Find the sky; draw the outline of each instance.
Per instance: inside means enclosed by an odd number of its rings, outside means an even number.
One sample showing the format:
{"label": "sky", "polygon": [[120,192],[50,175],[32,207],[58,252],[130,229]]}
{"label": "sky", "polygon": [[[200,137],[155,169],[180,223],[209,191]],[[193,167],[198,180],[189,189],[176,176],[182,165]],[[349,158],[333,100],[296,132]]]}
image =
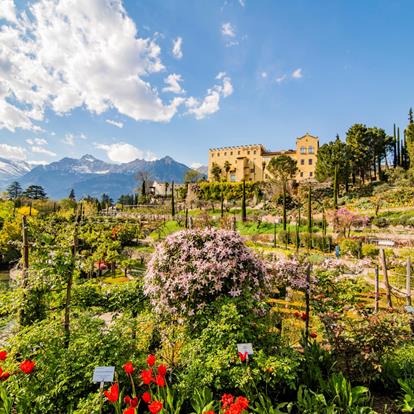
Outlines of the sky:
{"label": "sky", "polygon": [[308,132],[319,137],[321,144],[333,140],[338,133],[343,139],[351,124],[360,123],[380,127],[392,134],[393,122],[402,128],[406,126],[409,108],[414,105],[414,26],[412,22],[414,4],[412,0],[117,0],[0,0],[0,157],[23,160],[33,164],[50,163],[66,156],[78,158],[87,153],[110,162],[127,162],[137,158],[154,159],[168,155],[188,165],[207,164],[208,148],[259,143],[272,150],[294,148],[296,138]]}

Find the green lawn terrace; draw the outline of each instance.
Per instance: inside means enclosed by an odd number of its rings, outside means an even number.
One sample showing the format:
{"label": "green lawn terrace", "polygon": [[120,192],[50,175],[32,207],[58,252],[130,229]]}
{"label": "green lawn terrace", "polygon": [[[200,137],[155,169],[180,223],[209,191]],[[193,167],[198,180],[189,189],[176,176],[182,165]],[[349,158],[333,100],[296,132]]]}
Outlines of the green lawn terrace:
{"label": "green lawn terrace", "polygon": [[[406,259],[412,254],[411,246],[385,248],[388,276],[392,297],[392,309],[388,303],[384,273],[379,265],[379,289],[375,291],[375,267],[379,264],[376,228],[372,225],[350,227],[343,236],[339,227],[334,229],[331,217],[319,210],[315,202],[312,214],[312,227],[308,227],[306,206],[302,212],[300,227],[293,209],[288,215],[285,232],[281,210],[249,207],[243,220],[241,206],[230,207],[221,214],[220,204],[193,209],[178,208],[172,217],[169,205],[110,212],[88,211],[88,206],[45,213],[32,206],[32,216],[26,216],[29,257],[26,275],[22,256],[22,213],[3,206],[2,254],[20,269],[7,288],[4,283],[1,292],[0,350],[4,349],[8,356],[0,365],[3,371],[13,374],[1,383],[3,407],[9,401],[17,412],[47,412],[99,413],[99,386],[92,384],[94,366],[115,366],[120,398],[111,403],[110,383],[106,385],[107,395],[103,397],[103,413],[110,413],[131,408],[123,399],[126,394],[133,399],[132,378],[142,413],[151,410],[142,398],[143,392],[150,392],[152,402],[163,402],[163,412],[209,412],[225,412],[222,401],[224,394],[247,398],[249,405],[243,412],[271,413],[276,412],[400,412],[403,406],[409,407],[414,365],[409,313],[405,310]],[[149,353],[158,357],[153,369],[155,381],[159,364],[167,367],[166,386],[143,382],[142,371],[150,369],[146,360]],[[197,242],[199,235],[225,231],[229,241]],[[238,352],[237,343],[253,343],[254,354],[243,361]],[[269,286],[251,284],[258,276],[257,268],[269,273]],[[203,291],[204,277],[224,277],[222,288],[214,294],[215,279],[210,280]],[[26,375],[19,367],[24,360],[35,361],[34,371]],[[186,285],[181,277],[186,271],[200,279],[194,285]],[[245,264],[231,271],[240,260],[225,262],[235,254],[241,254]],[[130,377],[122,366],[131,360],[135,369]],[[353,214],[364,216],[367,211],[346,205]],[[340,245],[341,257],[335,258],[335,245]],[[232,287],[225,281],[240,281],[241,285]],[[308,269],[310,269],[309,290],[305,288]],[[189,243],[185,238],[186,231],[192,235]],[[203,251],[208,244],[214,253]],[[105,263],[105,269],[99,269],[99,261]]]}

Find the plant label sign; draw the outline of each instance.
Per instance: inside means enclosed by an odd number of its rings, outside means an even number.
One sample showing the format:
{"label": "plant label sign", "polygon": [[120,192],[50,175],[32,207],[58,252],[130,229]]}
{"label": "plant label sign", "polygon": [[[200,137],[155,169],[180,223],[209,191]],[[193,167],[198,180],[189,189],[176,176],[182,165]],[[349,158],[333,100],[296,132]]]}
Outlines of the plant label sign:
{"label": "plant label sign", "polygon": [[391,247],[395,245],[395,242],[391,240],[378,240],[378,245],[381,246],[386,246]]}
{"label": "plant label sign", "polygon": [[405,306],[406,311],[411,314],[414,314],[414,307],[412,306]]}
{"label": "plant label sign", "polygon": [[93,377],[93,381],[94,383],[101,382],[101,383],[106,382],[113,382],[115,367],[113,366],[109,366],[111,367],[96,367],[94,371]]}
{"label": "plant label sign", "polygon": [[245,354],[247,351],[247,353],[249,356],[254,354],[253,350],[252,343],[240,343],[242,344],[237,344],[237,349],[241,354]]}

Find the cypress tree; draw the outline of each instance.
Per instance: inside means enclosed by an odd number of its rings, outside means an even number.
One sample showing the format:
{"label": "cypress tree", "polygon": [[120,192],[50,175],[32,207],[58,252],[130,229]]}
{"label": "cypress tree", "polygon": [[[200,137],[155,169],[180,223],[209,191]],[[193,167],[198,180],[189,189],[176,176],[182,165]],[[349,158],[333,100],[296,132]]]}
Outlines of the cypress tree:
{"label": "cypress tree", "polygon": [[334,208],[337,209],[338,188],[338,165],[335,165],[334,173],[333,190],[334,194],[333,195],[333,200]]}
{"label": "cypress tree", "polygon": [[409,113],[409,124],[413,124],[414,122],[413,112],[412,108],[410,108]]}
{"label": "cypress tree", "polygon": [[223,188],[221,184],[220,200],[221,198],[221,216],[223,219],[224,215],[224,199]]}
{"label": "cypress tree", "polygon": [[174,189],[174,181],[172,181],[171,188],[172,193],[171,204],[171,212],[173,219],[175,216],[175,206]]}
{"label": "cypress tree", "polygon": [[246,201],[245,181],[246,180],[243,180],[243,187],[242,204],[241,212],[242,216],[242,221],[245,222],[247,221]]}
{"label": "cypress tree", "polygon": [[394,122],[393,131],[393,163],[394,169],[397,165],[397,150],[396,133],[396,126]]}
{"label": "cypress tree", "polygon": [[400,134],[400,130],[398,126],[397,131],[397,165],[400,166],[401,166],[402,162],[401,161],[402,157],[401,156],[401,145]]}
{"label": "cypress tree", "polygon": [[309,246],[307,247],[312,248],[312,204],[312,189],[311,185],[309,185],[308,200],[308,232],[309,242],[308,240]]}
{"label": "cypress tree", "polygon": [[146,194],[146,184],[144,179],[142,183],[142,188],[141,192],[142,196],[145,196]]}

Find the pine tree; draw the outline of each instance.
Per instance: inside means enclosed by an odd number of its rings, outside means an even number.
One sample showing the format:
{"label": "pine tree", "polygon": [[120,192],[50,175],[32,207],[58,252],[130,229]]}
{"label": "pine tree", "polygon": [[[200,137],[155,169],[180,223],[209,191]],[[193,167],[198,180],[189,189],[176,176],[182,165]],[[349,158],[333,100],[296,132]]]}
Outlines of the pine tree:
{"label": "pine tree", "polygon": [[246,193],[245,184],[245,180],[243,180],[243,186],[242,203],[241,211],[242,217],[242,221],[245,222],[247,221],[246,201]]}
{"label": "pine tree", "polygon": [[171,188],[171,192],[172,196],[171,201],[171,212],[173,219],[175,216],[175,205],[174,188],[174,181],[172,181]]}
{"label": "pine tree", "polygon": [[23,194],[26,197],[30,199],[41,200],[43,200],[47,198],[47,197],[46,193],[42,186],[38,185],[31,185],[26,188],[26,189]]}
{"label": "pine tree", "polygon": [[22,188],[19,182],[15,181],[14,181],[7,187],[6,191],[8,195],[8,198],[12,200],[15,200],[22,196]]}
{"label": "pine tree", "polygon": [[410,108],[409,113],[409,124],[413,124],[414,122],[413,112],[412,108]]}
{"label": "pine tree", "polygon": [[397,149],[396,132],[396,126],[394,122],[393,131],[393,165],[395,169],[397,165]]}
{"label": "pine tree", "polygon": [[75,195],[74,189],[71,189],[70,193],[68,197],[70,200],[75,201],[76,198]]}

